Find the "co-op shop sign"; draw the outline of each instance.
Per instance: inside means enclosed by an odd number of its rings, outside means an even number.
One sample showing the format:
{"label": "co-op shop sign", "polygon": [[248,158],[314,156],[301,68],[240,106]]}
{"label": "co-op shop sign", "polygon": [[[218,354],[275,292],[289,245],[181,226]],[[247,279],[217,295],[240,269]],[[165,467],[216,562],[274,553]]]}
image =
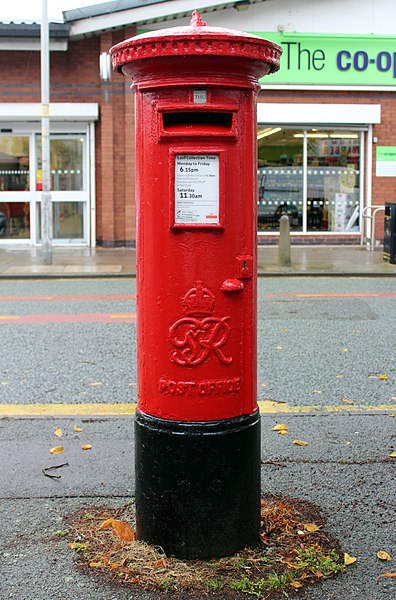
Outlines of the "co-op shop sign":
{"label": "co-op shop sign", "polygon": [[283,50],[280,71],[266,79],[265,83],[270,85],[284,83],[290,84],[353,85],[396,85],[396,36],[325,35],[301,33],[273,33],[268,32],[257,34],[280,45]]}

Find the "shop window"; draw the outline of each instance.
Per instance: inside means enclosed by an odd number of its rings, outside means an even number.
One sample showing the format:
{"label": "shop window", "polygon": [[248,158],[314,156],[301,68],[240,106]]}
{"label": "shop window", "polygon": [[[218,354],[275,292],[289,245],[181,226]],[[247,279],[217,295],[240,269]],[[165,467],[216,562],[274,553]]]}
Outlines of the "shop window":
{"label": "shop window", "polygon": [[280,216],[286,213],[289,217],[291,231],[316,232],[331,232],[338,233],[359,231],[360,181],[360,132],[341,130],[312,129],[298,130],[271,126],[258,128],[258,232],[278,231]]}
{"label": "shop window", "polygon": [[354,132],[342,132],[309,130],[307,136],[307,231],[318,231],[341,232],[359,230],[359,203],[360,199],[359,178],[360,145],[359,134]]}
{"label": "shop window", "polygon": [[9,239],[30,239],[30,206],[29,202],[0,202],[0,240]]}
{"label": "shop window", "polygon": [[20,136],[0,136],[0,191],[25,191],[29,189],[29,138]]}
{"label": "shop window", "polygon": [[301,131],[267,127],[258,130],[258,231],[275,231],[279,229],[280,216],[286,213],[289,217],[291,230],[302,231],[303,213],[303,140],[294,136]]}
{"label": "shop window", "polygon": [[[53,202],[52,206],[53,216],[53,238],[58,240],[67,239],[84,239],[84,202]],[[37,217],[39,236],[41,241],[41,203],[37,203]]]}
{"label": "shop window", "polygon": [[[51,191],[82,191],[84,188],[84,173],[83,166],[84,136],[74,137],[63,137],[59,138],[55,137],[50,139],[50,159],[51,181]],[[42,171],[41,148],[41,136],[37,136],[36,140],[37,158],[36,186],[38,191],[42,189]]]}

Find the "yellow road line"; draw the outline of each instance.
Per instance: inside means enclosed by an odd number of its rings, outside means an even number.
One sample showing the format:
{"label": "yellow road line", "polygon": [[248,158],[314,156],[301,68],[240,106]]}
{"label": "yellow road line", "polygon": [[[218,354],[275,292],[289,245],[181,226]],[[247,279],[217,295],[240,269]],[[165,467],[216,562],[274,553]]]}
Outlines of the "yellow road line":
{"label": "yellow road line", "polygon": [[104,415],[108,416],[115,415],[123,415],[134,414],[136,409],[136,404],[98,404],[73,404],[6,404],[0,405],[0,417],[9,416],[42,416],[95,415]]}
{"label": "yellow road line", "polygon": [[[0,405],[0,417],[37,416],[82,416],[86,415],[97,416],[112,416],[133,415],[136,410],[136,404],[127,403],[111,404],[95,403],[97,404],[73,404],[4,404]],[[261,414],[279,415],[286,414],[300,414],[315,413],[320,414],[343,413],[361,413],[365,412],[388,413],[396,412],[396,404],[384,404],[376,406],[370,405],[347,405],[321,406],[316,405],[304,406],[292,406],[285,403],[280,403],[269,401],[259,401],[258,403]]]}
{"label": "yellow road line", "polygon": [[269,401],[259,401],[258,403],[261,414],[289,414],[312,413],[332,413],[361,412],[392,412],[396,411],[396,404],[368,405],[330,405],[326,406],[314,405],[290,405],[286,403],[281,403]]}
{"label": "yellow road line", "polygon": [[0,315],[0,320],[17,320],[21,318],[20,316],[14,315]]}

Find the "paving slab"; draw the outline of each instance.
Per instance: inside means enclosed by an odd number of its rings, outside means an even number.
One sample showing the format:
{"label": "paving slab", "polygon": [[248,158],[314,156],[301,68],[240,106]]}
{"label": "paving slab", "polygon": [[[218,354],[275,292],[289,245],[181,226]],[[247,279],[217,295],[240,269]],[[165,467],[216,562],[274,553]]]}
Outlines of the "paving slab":
{"label": "paving slab", "polygon": [[[0,598],[64,600],[123,600],[127,598],[161,598],[161,594],[149,594],[112,587],[90,574],[85,574],[78,569],[64,540],[53,540],[51,534],[64,527],[64,517],[82,506],[123,506],[134,494],[133,456],[134,452],[132,419],[118,418],[8,419],[0,420],[0,454],[3,458],[0,482],[0,503],[2,518],[2,538],[0,544]],[[281,436],[271,429],[280,421],[279,416],[262,416],[262,492],[303,499],[316,504],[322,511],[327,520],[326,530],[340,541],[343,550],[359,559],[345,574],[309,589],[304,597],[309,599],[390,600],[395,589],[395,583],[380,576],[385,571],[394,569],[376,558],[377,550],[384,550],[396,556],[395,522],[396,510],[394,488],[396,462],[388,457],[396,445],[394,419],[387,414],[345,416],[287,415],[289,434]],[[68,461],[69,466],[59,469],[61,480],[52,480],[44,476],[42,468]],[[63,443],[65,453],[52,456],[48,448]],[[308,441],[308,447],[297,447],[291,442],[296,438]],[[54,426],[60,426],[65,434],[62,440],[54,436]],[[82,433],[72,432],[76,421],[82,426]],[[89,442],[93,450],[83,451],[80,445]],[[219,593],[218,600],[226,597]]]}
{"label": "paving slab", "polygon": [[[93,248],[53,247],[52,265],[44,265],[40,247],[19,247],[5,246],[0,248],[0,278],[35,277],[53,277],[118,276],[136,276],[136,248]],[[260,276],[323,276],[327,275],[344,276],[352,275],[359,276],[396,276],[396,266],[383,261],[382,246],[370,251],[364,246],[303,246],[293,245],[291,249],[291,266],[285,267],[279,265],[279,251],[277,245],[262,245],[258,244],[258,272]]]}

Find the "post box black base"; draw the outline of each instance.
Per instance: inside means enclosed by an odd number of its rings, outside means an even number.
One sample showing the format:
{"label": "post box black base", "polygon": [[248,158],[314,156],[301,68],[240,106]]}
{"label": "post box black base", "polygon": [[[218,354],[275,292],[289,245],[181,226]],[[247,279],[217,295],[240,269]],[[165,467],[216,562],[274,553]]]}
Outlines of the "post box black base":
{"label": "post box black base", "polygon": [[165,420],[138,413],[135,420],[136,446],[136,526],[138,539],[162,547],[167,554],[186,559],[206,559],[230,555],[244,548],[258,543],[260,526],[260,415],[256,413],[224,421],[191,423]]}

